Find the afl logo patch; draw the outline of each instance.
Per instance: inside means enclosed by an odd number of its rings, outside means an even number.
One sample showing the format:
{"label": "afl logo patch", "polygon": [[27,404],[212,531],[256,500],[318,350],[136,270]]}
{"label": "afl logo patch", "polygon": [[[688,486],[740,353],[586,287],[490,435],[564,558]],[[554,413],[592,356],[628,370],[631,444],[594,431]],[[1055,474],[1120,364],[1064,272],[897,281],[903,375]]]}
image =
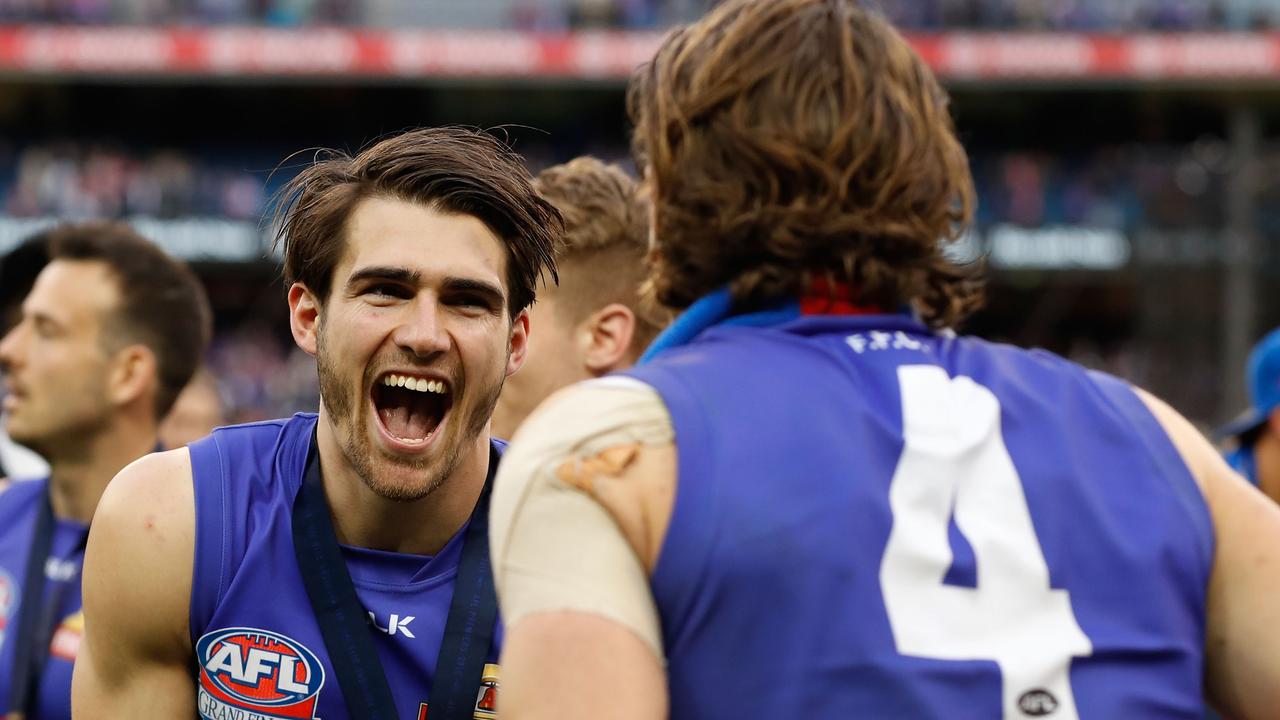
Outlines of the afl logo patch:
{"label": "afl logo patch", "polygon": [[317,656],[304,646],[291,638],[274,632],[250,628],[227,628],[204,634],[196,644],[196,653],[200,668],[198,707],[201,717],[210,720],[251,717],[313,720],[319,693],[324,682],[324,670]]}
{"label": "afl logo patch", "polygon": [[0,568],[0,648],[3,647],[8,626],[16,608],[18,595],[18,588],[12,577],[4,570]]}

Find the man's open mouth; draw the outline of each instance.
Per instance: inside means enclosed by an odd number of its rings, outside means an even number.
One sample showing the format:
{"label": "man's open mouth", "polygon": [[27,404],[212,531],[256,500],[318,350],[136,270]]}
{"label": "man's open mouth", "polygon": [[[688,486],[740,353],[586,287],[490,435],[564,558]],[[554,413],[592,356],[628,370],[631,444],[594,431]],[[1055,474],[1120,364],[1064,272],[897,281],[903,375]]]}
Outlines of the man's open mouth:
{"label": "man's open mouth", "polygon": [[394,439],[407,444],[422,444],[427,442],[442,422],[451,406],[451,393],[447,382],[442,379],[388,372],[375,382],[371,392],[372,399],[377,417],[384,430]]}

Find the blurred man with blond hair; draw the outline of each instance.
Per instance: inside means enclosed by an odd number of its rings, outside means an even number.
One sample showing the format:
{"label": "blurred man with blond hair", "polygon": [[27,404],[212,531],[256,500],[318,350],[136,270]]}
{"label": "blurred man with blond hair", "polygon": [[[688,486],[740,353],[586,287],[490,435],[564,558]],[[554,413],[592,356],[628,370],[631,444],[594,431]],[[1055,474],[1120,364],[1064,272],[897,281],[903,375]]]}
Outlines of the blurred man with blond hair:
{"label": "blurred man with blond hair", "polygon": [[536,189],[565,216],[565,232],[557,249],[559,284],[545,287],[530,311],[531,332],[527,359],[520,371],[507,380],[494,415],[493,430],[497,437],[510,438],[527,415],[550,394],[577,381],[598,377],[632,365],[659,329],[653,304],[643,301],[640,290],[646,275],[644,260],[648,238],[647,205],[640,199],[636,182],[621,169],[592,157],[584,157],[545,169],[536,177]]}

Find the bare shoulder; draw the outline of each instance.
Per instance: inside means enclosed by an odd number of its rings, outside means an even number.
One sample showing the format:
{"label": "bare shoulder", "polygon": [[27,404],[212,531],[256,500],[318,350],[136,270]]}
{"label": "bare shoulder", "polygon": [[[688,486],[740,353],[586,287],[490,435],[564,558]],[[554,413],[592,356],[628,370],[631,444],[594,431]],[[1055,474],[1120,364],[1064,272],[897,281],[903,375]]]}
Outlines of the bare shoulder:
{"label": "bare shoulder", "polygon": [[194,533],[194,494],[190,456],[186,447],[144,456],[122,469],[109,484],[96,511],[93,526],[96,532],[99,525],[108,526],[112,532],[137,532],[155,539],[160,535],[175,533],[190,535]]}
{"label": "bare shoulder", "polygon": [[1280,640],[1280,611],[1272,600],[1280,591],[1280,508],[1234,472],[1208,441],[1190,422],[1161,400],[1142,390],[1136,391],[1163,427],[1199,484],[1213,517],[1215,536],[1213,569],[1207,591],[1206,656],[1206,695],[1226,717],[1271,717],[1280,698],[1280,657],[1274,650]]}
{"label": "bare shoulder", "polygon": [[1135,386],[1134,390],[1160,424],[1181,456],[1206,498],[1212,503],[1212,497],[1219,484],[1232,481],[1234,474],[1213,446],[1194,425],[1164,401],[1150,393]]}
{"label": "bare shoulder", "polygon": [[190,458],[185,448],[145,456],[124,468],[108,485],[93,520],[83,579],[87,620],[104,620],[144,642],[154,642],[163,647],[190,645],[186,635],[194,550],[195,513]]}
{"label": "bare shoulder", "polygon": [[85,631],[72,680],[72,699],[76,717],[193,717],[195,709],[190,667],[189,606],[194,553],[194,495],[188,451],[184,448],[143,457],[120,471],[109,484],[95,514],[86,551],[82,579]]}

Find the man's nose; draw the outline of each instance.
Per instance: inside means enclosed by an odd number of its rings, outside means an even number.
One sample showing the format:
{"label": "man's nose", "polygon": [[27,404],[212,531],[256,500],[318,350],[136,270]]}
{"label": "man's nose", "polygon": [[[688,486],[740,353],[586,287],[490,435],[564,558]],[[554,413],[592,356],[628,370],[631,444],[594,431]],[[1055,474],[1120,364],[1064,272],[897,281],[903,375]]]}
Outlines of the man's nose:
{"label": "man's nose", "polygon": [[25,323],[19,323],[0,339],[0,370],[10,372],[20,362],[20,348],[25,332]]}
{"label": "man's nose", "polygon": [[440,302],[431,297],[420,297],[413,304],[404,322],[397,328],[393,339],[398,346],[418,357],[424,358],[449,350],[450,338],[446,330]]}

